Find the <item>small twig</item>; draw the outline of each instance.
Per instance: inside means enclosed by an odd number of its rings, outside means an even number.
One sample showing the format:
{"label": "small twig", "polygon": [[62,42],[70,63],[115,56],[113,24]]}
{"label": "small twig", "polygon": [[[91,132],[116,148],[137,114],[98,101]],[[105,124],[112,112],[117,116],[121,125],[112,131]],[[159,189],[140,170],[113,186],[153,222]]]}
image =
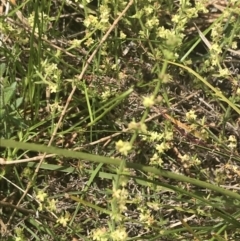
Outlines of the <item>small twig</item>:
{"label": "small twig", "polygon": [[[180,222],[177,222],[173,224],[170,225],[169,228],[172,228],[182,225],[182,222],[178,221]],[[185,223],[187,221],[189,221],[195,218],[197,216],[195,214],[187,218],[184,218]]]}
{"label": "small twig", "polygon": [[[26,213],[31,214],[35,216],[36,214],[37,213],[33,210],[23,208],[18,206],[18,205],[16,206],[8,202],[0,201],[0,206],[3,206],[11,208],[15,210],[17,210],[23,213]],[[47,220],[51,221],[55,223],[56,221],[56,219],[52,218],[42,214],[39,214],[39,218],[40,217]],[[7,226],[6,224],[5,226]]]}
{"label": "small twig", "polygon": [[227,189],[238,190],[239,192],[240,188],[240,187],[236,187],[239,185],[237,184],[233,186],[225,185],[221,185],[219,186]]}
{"label": "small twig", "polygon": [[[0,177],[4,179],[12,185],[19,190],[24,193],[24,190],[8,179],[2,175],[0,175]],[[33,196],[32,196],[29,194],[26,195],[32,199],[34,199]],[[36,200],[35,200],[39,205],[40,203],[40,202]]]}
{"label": "small twig", "polygon": [[215,112],[214,108],[209,104],[202,98],[199,98],[199,101],[206,105],[206,106],[214,112]]}
{"label": "small twig", "polygon": [[197,30],[200,37],[208,48],[210,51],[211,47],[211,43],[209,41],[197,26],[194,22],[194,24]]}
{"label": "small twig", "polygon": [[[7,162],[4,158],[0,158],[0,165],[13,165],[23,163],[35,161],[39,161],[42,157],[42,155],[40,156],[38,156],[30,158],[23,159],[17,160],[9,160]],[[57,155],[53,154],[48,154],[50,155],[46,155],[45,158],[47,158],[52,157]]]}

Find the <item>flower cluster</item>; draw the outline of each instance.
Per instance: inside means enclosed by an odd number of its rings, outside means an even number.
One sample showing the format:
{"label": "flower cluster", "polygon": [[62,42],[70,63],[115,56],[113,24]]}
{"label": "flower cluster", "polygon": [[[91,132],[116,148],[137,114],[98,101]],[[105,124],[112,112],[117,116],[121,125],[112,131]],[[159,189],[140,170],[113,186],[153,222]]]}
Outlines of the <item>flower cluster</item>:
{"label": "flower cluster", "polygon": [[39,206],[38,210],[40,211],[47,210],[51,212],[54,211],[56,211],[56,201],[57,200],[48,198],[47,192],[46,194],[43,190],[38,190],[37,193],[36,198],[39,202]]}

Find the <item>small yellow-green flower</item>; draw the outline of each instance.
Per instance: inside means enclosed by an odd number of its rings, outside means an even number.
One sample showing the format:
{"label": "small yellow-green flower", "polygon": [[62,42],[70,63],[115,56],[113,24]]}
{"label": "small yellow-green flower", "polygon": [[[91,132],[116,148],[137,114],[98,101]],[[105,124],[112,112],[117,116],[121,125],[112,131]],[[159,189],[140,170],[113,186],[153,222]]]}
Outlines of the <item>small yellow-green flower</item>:
{"label": "small yellow-green flower", "polygon": [[172,18],[172,22],[177,23],[179,23],[180,19],[180,15],[173,15]]}
{"label": "small yellow-green flower", "polygon": [[128,152],[130,151],[132,147],[130,143],[131,142],[123,142],[122,140],[118,140],[120,141],[116,142],[116,150],[118,151],[122,154],[126,156],[127,156]]}
{"label": "small yellow-green flower", "polygon": [[111,212],[110,217],[111,219],[117,222],[121,222],[123,220],[124,216],[122,215],[120,215],[122,214],[118,211],[114,212]]}
{"label": "small yellow-green flower", "polygon": [[149,14],[153,13],[154,9],[154,7],[150,5],[148,5],[143,8],[143,9],[146,14],[147,15],[151,15]]}
{"label": "small yellow-green flower", "polygon": [[211,45],[211,51],[212,51],[217,54],[218,54],[222,53],[222,49],[221,49],[220,45],[219,45],[215,43]]}
{"label": "small yellow-green flower", "polygon": [[47,196],[47,192],[46,194],[43,190],[39,190],[36,196],[36,197],[39,202],[43,202],[46,198]]}
{"label": "small yellow-green flower", "polygon": [[121,189],[113,190],[113,197],[117,199],[117,201],[120,200],[125,200],[127,199],[129,194],[127,190],[124,188]]}
{"label": "small yellow-green flower", "polygon": [[155,104],[154,97],[153,95],[145,97],[143,99],[143,104],[146,108],[150,108],[151,107]]}
{"label": "small yellow-green flower", "polygon": [[158,211],[160,208],[161,204],[157,202],[147,202],[147,206],[152,209],[156,211]]}
{"label": "small yellow-green flower", "polygon": [[131,130],[137,130],[138,128],[138,123],[134,121],[132,121],[128,124],[128,128]]}
{"label": "small yellow-green flower", "polygon": [[147,127],[145,123],[139,122],[138,123],[134,121],[133,121],[129,123],[128,128],[132,130],[136,130],[142,133],[147,133]]}
{"label": "small yellow-green flower", "polygon": [[237,49],[238,48],[237,43],[236,41],[233,41],[231,47],[233,49]]}
{"label": "small yellow-green flower", "polygon": [[113,241],[123,241],[127,240],[128,236],[126,231],[125,228],[117,228],[116,230],[111,233],[111,238],[112,236]]}
{"label": "small yellow-green flower", "polygon": [[94,42],[94,41],[90,36],[84,43],[84,45],[88,47],[92,45]]}
{"label": "small yellow-green flower", "polygon": [[101,93],[101,97],[105,102],[112,94],[111,90],[106,88],[106,90],[105,91]]}
{"label": "small yellow-green flower", "polygon": [[235,149],[237,146],[237,140],[235,136],[234,135],[230,135],[228,140],[229,142],[228,147],[231,149]]}
{"label": "small yellow-green flower", "polygon": [[189,162],[190,158],[190,156],[186,154],[182,155],[184,156],[180,156],[180,158],[182,161],[183,162]]}
{"label": "small yellow-green flower", "polygon": [[153,225],[154,221],[155,223],[153,216],[151,215],[149,210],[148,210],[144,212],[142,212],[139,216],[139,221],[145,223],[149,226]]}
{"label": "small yellow-green flower", "polygon": [[155,153],[150,159],[150,165],[157,165],[161,167],[163,163],[163,160],[159,157],[157,153]]}
{"label": "small yellow-green flower", "polygon": [[90,28],[88,27],[93,26],[97,25],[99,21],[97,17],[92,15],[88,15],[88,16],[89,17],[85,18],[84,23],[85,27]]}
{"label": "small yellow-green flower", "polygon": [[93,240],[102,241],[108,241],[108,236],[109,236],[105,227],[101,228],[99,228],[94,230],[92,236]]}
{"label": "small yellow-green flower", "polygon": [[54,199],[50,199],[52,200],[48,200],[48,205],[47,210],[52,211],[50,212],[55,211],[56,211],[56,200]]}
{"label": "small yellow-green flower", "polygon": [[197,116],[195,113],[195,111],[191,110],[190,111],[186,113],[186,118],[188,121],[191,120],[196,120]]}
{"label": "small yellow-green flower", "polygon": [[126,38],[126,34],[124,32],[120,31],[120,39],[125,39]]}
{"label": "small yellow-green flower", "polygon": [[159,141],[163,138],[164,134],[161,134],[157,132],[152,131],[152,132],[147,133],[150,135],[150,140],[153,141]]}
{"label": "small yellow-green flower", "polygon": [[171,131],[167,131],[165,134],[165,139],[166,141],[170,141],[173,140],[173,132]]}
{"label": "small yellow-green flower", "polygon": [[57,219],[57,223],[59,223],[63,225],[63,227],[66,227],[67,225],[68,220],[69,222],[69,213],[65,213],[67,214],[65,216],[61,216],[61,217]]}
{"label": "small yellow-green flower", "polygon": [[156,147],[155,147],[159,154],[164,153],[164,151],[169,150],[170,149],[170,145],[168,143],[162,142],[161,144],[157,144]]}
{"label": "small yellow-green flower", "polygon": [[82,40],[74,39],[70,41],[71,47],[72,48],[80,47],[80,46],[82,42]]}

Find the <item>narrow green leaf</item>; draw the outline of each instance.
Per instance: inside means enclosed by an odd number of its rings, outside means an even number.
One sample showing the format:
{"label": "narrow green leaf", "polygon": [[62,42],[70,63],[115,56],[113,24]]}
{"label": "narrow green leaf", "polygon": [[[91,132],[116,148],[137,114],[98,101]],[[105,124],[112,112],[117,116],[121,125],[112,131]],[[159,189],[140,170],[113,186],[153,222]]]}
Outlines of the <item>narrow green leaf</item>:
{"label": "narrow green leaf", "polygon": [[8,104],[10,103],[10,101],[16,90],[17,83],[15,81],[12,85],[3,89],[1,99],[0,107],[2,107],[2,108]]}
{"label": "narrow green leaf", "polygon": [[1,64],[0,65],[0,77],[3,77],[4,71],[5,73],[6,66],[6,65],[7,64],[3,63]]}
{"label": "narrow green leaf", "polygon": [[[113,159],[109,157],[101,156],[80,152],[63,149],[36,144],[18,142],[13,140],[7,139],[0,139],[0,147],[8,147],[21,149],[56,154],[62,156],[80,159],[88,160],[93,162],[100,163],[110,164],[118,166],[122,163],[122,159]],[[175,180],[188,183],[217,192],[235,199],[240,201],[240,195],[236,193],[206,182],[202,181],[182,175],[167,171],[162,169],[158,169],[150,166],[146,166],[141,164],[136,163],[126,162],[126,167],[131,168],[145,172],[150,173],[164,177],[170,178]]]}

